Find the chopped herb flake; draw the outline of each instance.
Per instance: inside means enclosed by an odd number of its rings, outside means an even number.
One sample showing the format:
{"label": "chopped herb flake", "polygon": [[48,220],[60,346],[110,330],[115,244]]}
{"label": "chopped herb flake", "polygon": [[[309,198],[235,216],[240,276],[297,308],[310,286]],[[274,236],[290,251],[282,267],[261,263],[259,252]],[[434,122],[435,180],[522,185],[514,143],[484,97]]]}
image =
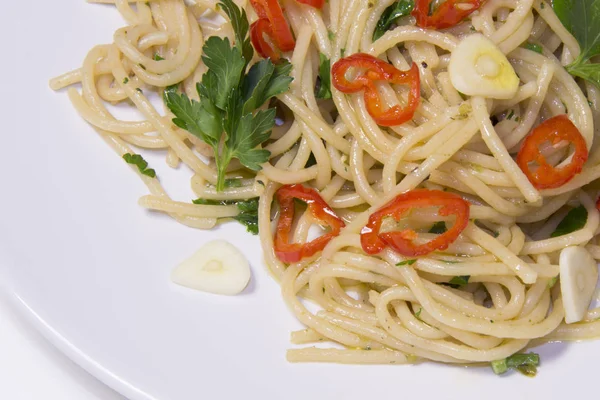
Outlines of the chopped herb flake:
{"label": "chopped herb flake", "polygon": [[543,49],[541,45],[535,43],[527,42],[523,47],[527,49],[535,52],[541,54],[543,53]]}
{"label": "chopped herb flake", "polygon": [[419,309],[419,310],[415,312],[415,317],[420,320],[420,316],[422,312],[422,308]]}
{"label": "chopped herb flake", "polygon": [[439,221],[435,223],[429,231],[429,233],[440,234],[442,234],[446,232],[448,230],[444,221]]}
{"label": "chopped herb flake", "polygon": [[417,260],[415,259],[411,259],[409,260],[405,260],[398,263],[395,265],[398,266],[413,265]]}
{"label": "chopped herb flake", "polygon": [[571,209],[563,219],[558,225],[556,229],[551,235],[552,238],[568,234],[581,229],[584,227],[587,221],[587,211],[583,205],[572,209]]}
{"label": "chopped herb flake", "polygon": [[471,277],[467,275],[465,276],[456,276],[451,279],[448,283],[442,283],[442,285],[448,286],[453,288],[456,289],[463,287],[468,284],[470,278]]}
{"label": "chopped herb flake", "polygon": [[255,235],[258,235],[258,213],[259,197],[246,200],[221,200],[199,199],[193,200],[193,204],[202,205],[236,205],[241,212],[236,216],[232,218],[246,226],[247,231]]}
{"label": "chopped herb flake", "polygon": [[136,166],[141,174],[154,178],[156,177],[155,169],[147,168],[148,164],[141,155],[137,154],[127,153],[123,155],[123,159],[128,163]]}
{"label": "chopped herb flake", "polygon": [[526,354],[515,354],[506,358],[507,359],[492,361],[491,366],[494,372],[498,375],[504,374],[510,369],[514,369],[530,377],[535,376],[537,372],[537,367],[540,363],[540,358],[538,354],[534,353],[530,353]]}
{"label": "chopped herb flake", "polygon": [[378,39],[385,34],[385,32],[389,30],[393,23],[400,17],[410,15],[414,8],[414,0],[400,0],[393,3],[388,7],[384,11],[381,16],[377,24],[373,34],[373,41]]}
{"label": "chopped herb flake", "polygon": [[329,99],[332,97],[331,88],[331,70],[330,61],[324,54],[320,53],[319,55],[320,59],[319,71],[318,78],[319,82],[317,90],[316,97],[322,99]]}

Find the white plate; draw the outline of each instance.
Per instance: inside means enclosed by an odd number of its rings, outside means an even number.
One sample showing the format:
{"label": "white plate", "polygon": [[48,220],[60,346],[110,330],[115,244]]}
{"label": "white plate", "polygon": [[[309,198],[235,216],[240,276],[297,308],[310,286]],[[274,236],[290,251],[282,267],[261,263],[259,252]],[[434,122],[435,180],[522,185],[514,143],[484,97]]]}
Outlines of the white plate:
{"label": "white plate", "polygon": [[[548,347],[541,351],[543,364],[535,380],[515,374],[499,379],[487,369],[471,369],[425,364],[417,366],[349,366],[314,364],[287,364],[285,356],[290,331],[299,327],[280,299],[278,284],[266,273],[257,239],[248,235],[235,223],[207,233],[180,226],[171,219],[143,211],[135,202],[146,191],[141,182],[72,109],[64,93],[55,94],[47,87],[49,77],[79,66],[89,47],[111,41],[113,30],[123,23],[111,7],[90,5],[80,0],[54,1],[11,1],[4,5],[0,30],[3,41],[0,69],[2,80],[1,114],[2,150],[0,169],[4,182],[0,205],[0,269],[7,277],[8,289],[37,327],[66,354],[101,380],[132,399],[159,399],[163,400],[253,398],[274,399],[360,399],[418,395],[492,399],[571,396],[595,388],[600,342]],[[252,261],[253,282],[241,297],[222,297],[188,291],[169,283],[169,270],[210,238],[226,238],[238,245]],[[169,171],[159,157],[149,159],[164,181],[178,180],[182,189],[188,185],[186,171]]]}

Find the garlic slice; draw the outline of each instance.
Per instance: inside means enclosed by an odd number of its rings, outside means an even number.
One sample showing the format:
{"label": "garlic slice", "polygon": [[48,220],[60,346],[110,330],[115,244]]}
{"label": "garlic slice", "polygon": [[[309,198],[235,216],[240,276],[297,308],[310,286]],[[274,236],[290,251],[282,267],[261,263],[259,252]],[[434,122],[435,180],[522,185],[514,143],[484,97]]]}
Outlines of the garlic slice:
{"label": "garlic slice", "polygon": [[598,280],[598,267],[596,262],[590,253],[584,248],[580,246],[572,246],[562,250],[559,257],[560,283],[563,305],[565,312],[565,322],[568,324],[581,321],[586,313],[592,300]]}
{"label": "garlic slice", "polygon": [[251,275],[250,267],[247,259],[235,246],[224,240],[215,240],[207,243],[188,259],[181,263],[172,271],[171,280],[175,283],[193,289],[206,292],[225,295],[233,295],[241,293],[249,282]]}
{"label": "garlic slice", "polygon": [[481,34],[473,34],[463,39],[451,54],[448,70],[451,82],[458,91],[469,96],[482,96],[497,99],[510,99],[515,96],[519,86],[519,79],[507,58],[493,42]]}

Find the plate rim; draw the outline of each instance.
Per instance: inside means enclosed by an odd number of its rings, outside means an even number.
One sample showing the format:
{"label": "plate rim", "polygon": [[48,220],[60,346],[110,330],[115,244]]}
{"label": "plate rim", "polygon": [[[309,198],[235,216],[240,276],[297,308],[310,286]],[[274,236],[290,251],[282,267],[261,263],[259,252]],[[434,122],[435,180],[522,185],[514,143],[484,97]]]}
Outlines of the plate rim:
{"label": "plate rim", "polygon": [[95,360],[80,348],[71,342],[46,321],[31,307],[27,303],[17,292],[14,287],[14,282],[5,274],[0,273],[0,294],[9,306],[22,318],[26,325],[33,329],[62,354],[78,366],[100,382],[124,397],[129,400],[162,400],[147,393],[123,379]]}

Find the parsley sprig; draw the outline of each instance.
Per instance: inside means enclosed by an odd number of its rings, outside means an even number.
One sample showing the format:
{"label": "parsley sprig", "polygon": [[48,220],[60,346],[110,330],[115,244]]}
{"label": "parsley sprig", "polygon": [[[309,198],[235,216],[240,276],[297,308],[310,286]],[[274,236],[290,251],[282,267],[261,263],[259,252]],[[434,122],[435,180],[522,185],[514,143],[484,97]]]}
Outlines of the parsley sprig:
{"label": "parsley sprig", "polygon": [[164,91],[164,99],[167,106],[175,116],[172,123],[198,137],[214,149],[217,172],[216,190],[221,192],[225,187],[225,175],[227,167],[233,158],[237,158],[245,167],[258,172],[262,164],[268,161],[271,153],[259,146],[269,139],[275,120],[275,108],[258,110],[268,99],[289,90],[291,65],[286,61],[275,65],[267,58],[247,68],[253,56],[253,51],[248,35],[249,25],[245,10],[241,10],[232,0],[223,0],[219,4],[230,19],[235,33],[235,42],[232,46],[228,38],[214,37],[207,39],[203,47],[203,60],[208,69],[197,86],[200,102],[191,99],[185,94],[180,94],[173,90]]}
{"label": "parsley sprig", "polygon": [[581,52],[577,59],[566,67],[567,71],[571,74],[589,81],[600,87],[600,64],[588,62],[594,57],[600,54],[600,0],[553,0],[552,5],[555,12],[565,27],[570,31],[580,44]]}

